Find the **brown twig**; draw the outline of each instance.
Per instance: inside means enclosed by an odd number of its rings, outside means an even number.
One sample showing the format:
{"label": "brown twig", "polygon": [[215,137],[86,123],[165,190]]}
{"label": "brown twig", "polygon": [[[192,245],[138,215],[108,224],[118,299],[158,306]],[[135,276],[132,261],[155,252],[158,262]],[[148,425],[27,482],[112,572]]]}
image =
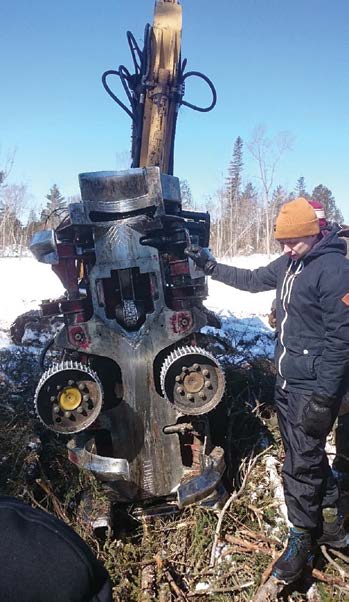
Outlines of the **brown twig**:
{"label": "brown twig", "polygon": [[248,461],[243,461],[240,468],[241,472],[245,472],[244,477],[239,489],[233,492],[225,504],[220,512],[215,531],[213,543],[211,552],[210,561],[210,567],[214,567],[216,559],[216,550],[218,543],[222,524],[225,513],[233,502],[241,496],[247,484],[248,479],[251,473],[257,462],[261,456],[268,452],[271,446],[264,450],[259,454],[253,457],[254,449],[252,451]]}
{"label": "brown twig", "polygon": [[329,585],[336,586],[345,590],[345,591],[349,591],[349,585],[343,581],[339,578],[334,576],[330,576],[325,574],[319,570],[317,569],[313,569],[312,572],[312,576],[316,579],[323,582],[328,584]]}
{"label": "brown twig", "polygon": [[36,479],[36,482],[47,495],[51,501],[55,512],[58,517],[65,522],[70,523],[63,509],[61,504],[58,499],[55,495],[51,488],[50,484],[42,479]]}
{"label": "brown twig", "polygon": [[227,534],[225,537],[226,541],[231,544],[242,548],[248,552],[252,552],[261,553],[269,555],[272,553],[269,547],[264,546],[243,540],[237,537]]}
{"label": "brown twig", "polygon": [[324,556],[329,563],[338,571],[342,578],[349,578],[349,574],[332,558],[331,557],[327,551],[325,545],[321,545],[321,551]]}
{"label": "brown twig", "polygon": [[187,596],[179,587],[174,580],[169,570],[167,568],[164,572],[164,576],[166,579],[168,583],[170,588],[177,597],[176,599],[185,602],[188,600]]}

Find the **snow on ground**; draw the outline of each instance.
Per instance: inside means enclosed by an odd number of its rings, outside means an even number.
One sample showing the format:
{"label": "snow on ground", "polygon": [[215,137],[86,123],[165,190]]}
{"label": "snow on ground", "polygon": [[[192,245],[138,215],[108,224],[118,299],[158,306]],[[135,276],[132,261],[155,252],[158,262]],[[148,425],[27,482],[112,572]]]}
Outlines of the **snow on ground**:
{"label": "snow on ground", "polygon": [[[209,296],[205,305],[219,315],[222,321],[222,328],[220,332],[238,349],[240,344],[247,341],[253,343],[249,351],[255,355],[273,355],[274,347],[273,333],[269,327],[267,319],[275,294],[275,290],[259,293],[252,293],[241,291],[209,278]],[[239,256],[230,260],[222,260],[222,263],[233,265],[240,268],[253,269],[266,265],[277,257],[259,254],[247,256]],[[211,327],[205,331],[216,332]]]}
{"label": "snow on ground", "polygon": [[0,280],[1,284],[0,307],[0,347],[5,347],[10,343],[6,332],[15,318],[19,315],[29,310],[38,308],[41,299],[55,298],[59,297],[64,291],[62,286],[58,278],[52,271],[50,266],[40,263],[32,257],[7,257],[5,258],[0,258]]}
{"label": "snow on ground", "polygon": [[[32,257],[8,257],[0,259],[0,281],[2,285],[2,293],[0,297],[0,347],[6,347],[9,343],[7,331],[13,320],[19,315],[32,309],[38,308],[41,299],[58,298],[63,292],[63,288],[58,278],[52,271],[50,266],[38,262]],[[272,353],[272,341],[271,332],[266,319],[269,312],[275,291],[253,294],[241,291],[209,279],[209,297],[205,303],[208,308],[219,314],[222,320],[222,333],[237,346],[241,340],[252,340],[255,344],[251,351],[255,353]],[[236,257],[230,264],[240,267],[251,269],[265,265],[273,259],[265,255],[253,255],[245,257]]]}

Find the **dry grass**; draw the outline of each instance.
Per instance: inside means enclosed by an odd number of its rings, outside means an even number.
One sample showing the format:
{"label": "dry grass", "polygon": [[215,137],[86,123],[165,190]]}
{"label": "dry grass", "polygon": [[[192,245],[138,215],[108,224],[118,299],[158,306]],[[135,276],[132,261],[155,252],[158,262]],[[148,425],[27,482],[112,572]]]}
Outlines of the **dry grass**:
{"label": "dry grass", "polygon": [[[287,530],[279,515],[266,473],[264,456],[260,457],[247,481],[243,491],[222,516],[214,567],[210,566],[210,559],[218,517],[216,512],[205,510],[197,506],[188,508],[175,517],[143,523],[135,521],[124,508],[117,508],[115,513],[116,533],[100,541],[81,519],[79,508],[82,491],[89,490],[97,507],[104,497],[104,492],[92,476],[78,471],[66,458],[65,442],[42,428],[31,410],[32,383],[14,392],[3,386],[0,390],[0,494],[14,496],[54,514],[68,523],[86,540],[109,571],[114,587],[114,600],[121,602],[189,600],[213,600],[219,602],[252,600],[263,576],[267,575],[273,560],[282,549]],[[271,453],[277,457],[283,456],[272,409],[261,408],[259,402],[263,403],[270,398],[272,379],[268,363],[261,360],[257,364],[233,369],[229,372],[230,394],[228,399],[230,419],[229,438],[236,466],[255,449],[266,444],[266,438],[274,441]],[[343,602],[349,599],[348,592],[321,582],[318,586],[321,601],[337,600]],[[328,577],[339,576],[335,566],[321,561],[318,566]],[[282,599],[296,601],[307,600],[304,592],[290,592]],[[345,570],[345,562],[337,557],[336,562]],[[16,402],[9,403],[9,395],[16,395]],[[264,426],[257,415],[262,410]],[[246,401],[251,410],[246,412]]]}

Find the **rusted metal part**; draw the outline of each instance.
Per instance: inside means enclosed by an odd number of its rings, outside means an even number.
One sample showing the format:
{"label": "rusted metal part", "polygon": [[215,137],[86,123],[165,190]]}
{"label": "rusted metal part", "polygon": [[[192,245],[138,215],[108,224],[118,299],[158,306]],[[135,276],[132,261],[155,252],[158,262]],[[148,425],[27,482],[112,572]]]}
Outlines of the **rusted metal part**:
{"label": "rusted metal part", "polygon": [[209,456],[202,456],[205,463],[205,468],[200,474],[186,481],[179,486],[177,492],[177,501],[179,508],[189,505],[204,499],[210,495],[218,486],[220,482],[225,469],[224,452],[223,448],[215,447]]}
{"label": "rusted metal part", "polygon": [[119,480],[126,481],[130,481],[130,475],[129,464],[127,460],[123,458],[114,458],[102,456],[92,452],[91,450],[95,448],[95,442],[93,438],[88,440],[84,446],[79,446],[75,440],[71,440],[67,445],[68,449],[68,456],[71,462],[83,469],[90,471],[99,477],[103,481],[114,481]]}
{"label": "rusted metal part", "polygon": [[[207,283],[203,274],[191,275],[184,251],[188,238],[204,240],[207,234],[204,221],[171,219],[173,210],[180,217],[179,184],[177,178],[162,177],[157,167],[118,173],[85,174],[81,176],[83,202],[69,206],[70,221],[66,228],[56,232],[58,250],[62,240],[76,244],[84,267],[75,272],[80,297],[74,299],[64,298],[43,305],[44,311],[63,313],[65,325],[55,337],[54,348],[63,351],[66,358],[77,357],[83,365],[96,371],[104,391],[104,405],[99,415],[94,415],[94,421],[82,425],[100,433],[93,448],[82,444],[69,449],[69,456],[73,462],[90,470],[109,483],[114,499],[134,502],[172,495],[188,476],[191,468],[197,479],[203,471],[204,478],[181,496],[181,500],[203,497],[212,490],[215,477],[213,468],[207,469],[205,441],[206,428],[199,432],[191,451],[191,462],[183,463],[182,427],[171,429],[186,414],[204,415],[218,404],[224,392],[224,377],[218,362],[203,349],[198,355],[185,351],[189,369],[183,380],[184,395],[194,396],[194,404],[190,399],[181,407],[165,397],[160,384],[160,370],[166,359],[177,348],[187,348],[182,344],[207,324],[207,312],[200,302],[207,294]],[[40,395],[40,418],[52,428],[43,408],[51,408],[50,396],[44,387]],[[154,237],[154,246],[144,243],[144,236]],[[102,441],[109,441],[107,451],[100,451]],[[70,420],[69,409],[63,420]],[[176,301],[185,306],[177,310]],[[182,363],[179,371],[174,377],[181,375]],[[200,368],[196,375],[196,362]]]}

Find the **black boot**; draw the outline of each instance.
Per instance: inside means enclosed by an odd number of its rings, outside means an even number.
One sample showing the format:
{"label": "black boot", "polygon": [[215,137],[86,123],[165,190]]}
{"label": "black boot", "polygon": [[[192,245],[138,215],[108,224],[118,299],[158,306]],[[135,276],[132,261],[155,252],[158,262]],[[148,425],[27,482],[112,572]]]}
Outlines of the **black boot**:
{"label": "black boot", "polygon": [[310,532],[305,530],[301,530],[296,528],[291,528],[290,531],[287,547],[286,549],[274,565],[272,575],[279,580],[286,583],[290,583],[298,579],[301,575],[306,565],[311,558],[312,544],[312,540]]}
{"label": "black boot", "polygon": [[344,522],[342,517],[338,512],[337,508],[324,508],[322,512],[323,516],[322,532],[321,536],[317,540],[318,545],[326,545],[335,549],[348,547],[349,543],[349,537],[344,528]]}

